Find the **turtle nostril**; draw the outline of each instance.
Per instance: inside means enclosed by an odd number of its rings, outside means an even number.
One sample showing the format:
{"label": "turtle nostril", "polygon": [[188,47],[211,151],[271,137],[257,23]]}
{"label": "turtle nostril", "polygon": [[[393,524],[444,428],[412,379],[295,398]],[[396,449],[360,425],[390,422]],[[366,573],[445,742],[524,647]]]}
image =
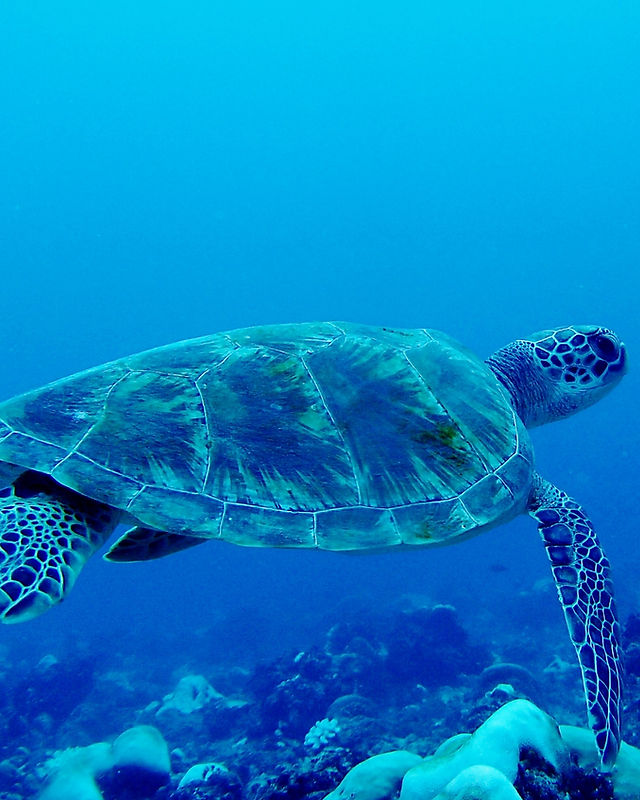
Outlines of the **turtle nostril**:
{"label": "turtle nostril", "polygon": [[617,341],[612,336],[605,334],[599,334],[592,339],[592,345],[598,356],[608,362],[612,362],[618,359],[620,353],[620,349]]}

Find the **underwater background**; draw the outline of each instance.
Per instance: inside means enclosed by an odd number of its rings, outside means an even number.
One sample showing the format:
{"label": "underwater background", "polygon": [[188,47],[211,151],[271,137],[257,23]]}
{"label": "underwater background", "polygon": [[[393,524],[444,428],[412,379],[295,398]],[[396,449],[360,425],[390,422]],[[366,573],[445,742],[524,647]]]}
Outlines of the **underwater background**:
{"label": "underwater background", "polygon": [[[539,470],[586,506],[612,563],[621,620],[640,612],[637,485],[640,462],[638,412],[640,201],[640,6],[632,2],[472,2],[258,2],[49,2],[30,0],[0,5],[0,227],[2,399],[71,373],[157,345],[238,327],[281,322],[343,320],[394,327],[442,329],[484,356],[521,335],[568,323],[597,323],[616,329],[628,347],[630,372],[612,396],[575,417],[533,432]],[[463,652],[455,637],[464,629],[466,646],[486,652],[474,667],[461,665],[436,680],[463,703],[466,676],[500,660],[516,661],[537,678],[541,708],[584,727],[579,671],[561,687],[540,666],[574,658],[535,523],[523,517],[461,545],[434,550],[360,556],[234,547],[217,543],[144,564],[118,565],[91,559],[66,602],[36,620],[0,630],[1,717],[0,730],[0,798],[35,797],[42,763],[55,751],[111,739],[139,721],[163,727],[145,707],[169,694],[185,675],[203,675],[219,691],[250,698],[263,711],[272,687],[263,675],[274,669],[282,680],[297,653],[327,652],[327,637],[335,625],[365,625],[367,636],[389,650],[407,610],[451,605],[457,621],[432,632],[431,650]],[[195,761],[231,761],[221,735],[173,727],[164,737],[187,754],[177,776]],[[262,754],[264,774],[292,773],[293,747],[325,712],[310,703],[309,716],[282,733],[279,759]],[[272,736],[285,711],[224,722],[225,731],[250,742],[242,758],[251,762],[251,736]],[[389,668],[379,675],[381,704],[395,680],[428,687],[436,661],[404,678]],[[302,797],[329,787],[250,790],[237,763],[245,797]],[[395,733],[392,720],[352,753],[355,764]],[[639,706],[631,704],[625,716],[625,739],[639,742]],[[421,723],[451,736],[438,709],[428,707]],[[328,680],[326,666],[312,674],[316,686]],[[399,649],[398,665],[413,657]]]}

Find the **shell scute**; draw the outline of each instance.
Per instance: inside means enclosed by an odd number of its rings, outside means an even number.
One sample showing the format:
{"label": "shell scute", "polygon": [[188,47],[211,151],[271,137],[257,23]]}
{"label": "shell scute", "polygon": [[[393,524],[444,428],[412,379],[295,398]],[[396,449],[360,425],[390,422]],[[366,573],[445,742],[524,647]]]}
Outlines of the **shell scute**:
{"label": "shell scute", "polygon": [[438,341],[410,352],[408,357],[455,424],[460,433],[478,455],[485,466],[485,471],[495,471],[516,451],[516,430],[513,410],[497,380],[483,362],[460,347],[455,347],[445,341]]}
{"label": "shell scute", "polygon": [[455,538],[476,527],[476,523],[466,510],[458,498],[453,498],[445,500],[426,502],[409,505],[393,509],[393,513],[403,544],[414,546],[421,546],[439,544]]}
{"label": "shell scute", "polygon": [[496,475],[500,477],[510,489],[513,494],[514,498],[520,498],[523,502],[528,495],[531,484],[531,480],[533,472],[533,459],[528,447],[520,445],[518,452],[505,462],[505,464],[496,471]]}
{"label": "shell scute", "polygon": [[333,419],[352,457],[363,505],[388,507],[419,502],[427,498],[437,499],[463,491],[485,470],[477,454],[453,423],[451,416],[421,376],[407,360],[403,352],[372,340],[347,336],[310,355],[307,362],[322,392]]}
{"label": "shell scute", "polygon": [[[5,425],[41,442],[49,442],[66,452],[72,450],[89,429],[104,405],[106,397],[114,385],[127,371],[124,365],[117,363],[95,368],[11,399],[2,404],[1,415]],[[16,463],[27,466],[32,464],[17,460]]]}
{"label": "shell scute", "polygon": [[343,334],[339,323],[296,323],[290,324],[259,326],[235,330],[225,335],[234,348],[247,347],[269,347],[289,354],[301,354],[327,345]]}
{"label": "shell scute", "polygon": [[50,472],[58,461],[62,459],[66,454],[65,450],[52,443],[42,440],[18,431],[13,431],[1,442],[2,452],[2,460],[8,462],[46,473]]}
{"label": "shell scute", "polygon": [[147,370],[160,373],[172,374],[180,374],[195,380],[205,370],[221,362],[234,349],[234,345],[223,335],[217,335],[201,337],[184,342],[174,343],[128,357],[122,360],[131,371]]}
{"label": "shell scute", "polygon": [[495,474],[490,474],[475,483],[460,496],[466,508],[478,525],[488,524],[513,515],[514,511],[514,501],[513,496],[502,481]]}
{"label": "shell scute", "polygon": [[352,339],[374,342],[402,351],[412,348],[419,347],[434,339],[426,329],[399,329],[387,327],[379,327],[375,328],[366,325],[354,323],[340,323],[335,323],[344,335]]}
{"label": "shell scute", "polygon": [[363,507],[352,508],[336,509],[317,513],[316,537],[318,547],[335,551],[359,549],[371,547],[390,547],[402,543],[391,511],[387,509],[378,509]]}
{"label": "shell scute", "polygon": [[273,509],[227,504],[222,527],[222,538],[226,541],[241,545],[258,546],[305,548],[315,547],[313,514],[308,512],[284,512]]}
{"label": "shell scute", "polygon": [[60,483],[82,494],[99,499],[107,498],[111,505],[124,509],[141,488],[140,482],[120,473],[109,469],[76,452],[70,454],[53,467],[51,474]]}
{"label": "shell scute", "polygon": [[112,387],[93,426],[76,447],[77,452],[106,468],[143,484],[165,486],[184,491],[202,491],[206,469],[207,453],[206,441],[207,433],[204,411],[197,387],[191,379],[180,375],[169,375],[146,371],[128,372]]}
{"label": "shell scute", "polygon": [[205,491],[209,494],[230,501],[288,510],[315,510],[319,508],[353,504],[358,496],[351,464],[320,393],[300,357],[264,347],[246,346],[234,351],[224,363],[209,371],[199,384],[206,408],[210,435],[210,465]]}
{"label": "shell scute", "polygon": [[224,502],[206,495],[154,486],[144,486],[129,503],[128,511],[139,519],[143,519],[151,527],[161,530],[168,530],[189,535],[211,538],[218,534],[224,512]]}

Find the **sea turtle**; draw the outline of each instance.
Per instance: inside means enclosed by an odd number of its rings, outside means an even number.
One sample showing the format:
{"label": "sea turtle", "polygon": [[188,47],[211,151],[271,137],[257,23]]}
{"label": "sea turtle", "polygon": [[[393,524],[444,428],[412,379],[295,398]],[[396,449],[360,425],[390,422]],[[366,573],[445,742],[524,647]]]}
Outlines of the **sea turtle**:
{"label": "sea turtle", "polygon": [[310,323],[249,328],[173,344],[88,370],[0,404],[0,615],[5,623],[32,618],[63,598],[85,562],[122,521],[132,526],[106,553],[109,561],[149,560],[214,538],[245,545],[349,550],[426,547],[460,540],[527,511],[537,521],[582,671],[590,720],[605,769],[614,763],[620,739],[620,689],[619,634],[607,561],[582,507],[536,472],[527,428],[564,417],[595,402],[617,384],[625,370],[625,348],[614,332],[598,326],[568,326],[516,340],[483,362],[447,335],[430,329],[401,330],[342,323]]}

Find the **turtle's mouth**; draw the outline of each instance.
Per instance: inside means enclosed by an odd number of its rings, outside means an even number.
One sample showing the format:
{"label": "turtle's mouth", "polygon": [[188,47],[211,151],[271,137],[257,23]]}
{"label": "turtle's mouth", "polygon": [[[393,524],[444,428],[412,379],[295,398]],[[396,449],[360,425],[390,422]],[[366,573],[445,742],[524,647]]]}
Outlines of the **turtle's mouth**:
{"label": "turtle's mouth", "polygon": [[627,371],[628,365],[626,348],[623,342],[620,342],[618,359],[613,363],[608,363],[608,370],[616,375],[616,377],[622,377]]}

